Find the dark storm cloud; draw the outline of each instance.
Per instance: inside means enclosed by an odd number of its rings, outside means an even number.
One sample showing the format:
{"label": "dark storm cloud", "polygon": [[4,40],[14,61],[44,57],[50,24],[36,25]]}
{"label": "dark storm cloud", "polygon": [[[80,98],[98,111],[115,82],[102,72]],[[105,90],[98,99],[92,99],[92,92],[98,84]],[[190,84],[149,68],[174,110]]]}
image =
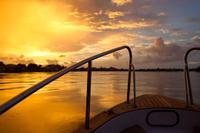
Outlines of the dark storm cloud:
{"label": "dark storm cloud", "polygon": [[[145,63],[146,64],[151,64],[152,62],[155,64],[151,65],[154,67],[163,66],[161,65],[165,66],[168,64],[175,62],[178,64],[176,65],[180,65],[180,62],[183,62],[185,52],[190,48],[192,47],[199,46],[193,42],[187,43],[183,45],[181,45],[174,43],[165,43],[163,39],[161,38],[157,38],[155,41],[155,42],[148,46],[144,46],[140,47],[134,46],[133,47],[135,58],[134,57],[136,64],[141,64]],[[194,55],[191,59],[192,61],[196,60],[196,58]],[[167,67],[171,67],[169,66],[167,66]]]}
{"label": "dark storm cloud", "polygon": [[168,44],[166,44],[162,38],[159,38],[155,40],[154,44],[152,44],[149,48],[145,49],[150,53],[151,57],[153,57],[157,63],[158,62],[174,61],[182,59],[182,56],[184,52],[183,53],[183,49],[182,47],[177,45],[177,44],[172,43]]}

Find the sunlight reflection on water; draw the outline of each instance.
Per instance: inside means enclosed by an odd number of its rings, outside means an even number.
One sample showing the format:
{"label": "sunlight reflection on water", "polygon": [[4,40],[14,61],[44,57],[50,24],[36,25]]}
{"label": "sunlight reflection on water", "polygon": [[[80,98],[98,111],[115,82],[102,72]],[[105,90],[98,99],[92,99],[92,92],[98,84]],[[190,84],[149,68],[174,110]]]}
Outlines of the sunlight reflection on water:
{"label": "sunlight reflection on water", "polygon": [[[0,133],[20,133],[24,132],[35,133],[50,133],[71,132],[79,125],[84,122],[85,106],[85,99],[87,72],[72,72],[53,82],[37,92],[10,110],[0,117]],[[93,72],[92,83],[92,97],[91,110],[92,116],[115,105],[120,102],[125,101],[126,97],[127,79],[127,72]],[[184,99],[184,93],[183,72],[136,72],[137,86],[137,95],[148,94],[159,94],[173,97],[181,99]],[[0,102],[1,104],[36,83],[49,76],[54,73],[22,73],[20,74],[10,73],[8,74],[0,74]],[[193,90],[196,103],[200,96],[198,95],[200,92],[199,85],[200,73],[195,73],[191,73]]]}

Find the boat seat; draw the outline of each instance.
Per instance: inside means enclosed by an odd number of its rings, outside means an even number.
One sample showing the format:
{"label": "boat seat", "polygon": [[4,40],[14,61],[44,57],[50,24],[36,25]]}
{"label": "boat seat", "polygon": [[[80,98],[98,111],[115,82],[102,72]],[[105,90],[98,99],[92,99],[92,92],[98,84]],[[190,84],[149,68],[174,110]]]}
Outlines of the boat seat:
{"label": "boat seat", "polygon": [[120,132],[121,133],[147,133],[142,127],[138,125],[133,125],[135,126],[132,126]]}

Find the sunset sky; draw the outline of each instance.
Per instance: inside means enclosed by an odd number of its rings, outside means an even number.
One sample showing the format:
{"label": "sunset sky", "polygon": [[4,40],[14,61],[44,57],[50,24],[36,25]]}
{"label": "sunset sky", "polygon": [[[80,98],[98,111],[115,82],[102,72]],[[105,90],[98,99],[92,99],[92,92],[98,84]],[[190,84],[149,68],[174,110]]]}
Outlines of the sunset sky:
{"label": "sunset sky", "polygon": [[[134,61],[137,67],[182,67],[182,61],[185,50],[194,46],[200,46],[200,0],[0,0],[0,43],[1,49],[0,56],[0,60],[7,64],[10,63],[27,63],[47,64],[56,63],[68,66],[76,62],[103,51],[122,45],[128,45],[133,49]],[[116,59],[113,55],[104,58],[96,62],[96,66],[113,66],[124,67],[127,63],[127,59],[126,50],[117,54],[119,58]],[[192,64],[198,64],[194,60]]]}

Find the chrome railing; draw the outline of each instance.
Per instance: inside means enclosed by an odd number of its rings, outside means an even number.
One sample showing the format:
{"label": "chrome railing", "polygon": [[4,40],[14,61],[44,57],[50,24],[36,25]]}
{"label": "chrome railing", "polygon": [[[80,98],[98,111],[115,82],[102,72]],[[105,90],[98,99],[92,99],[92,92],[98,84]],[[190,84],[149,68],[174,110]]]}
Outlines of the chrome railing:
{"label": "chrome railing", "polygon": [[192,48],[187,51],[184,57],[185,68],[184,69],[185,86],[185,90],[186,94],[185,93],[186,97],[186,105],[188,108],[189,104],[193,105],[194,104],[193,101],[193,97],[191,88],[191,84],[189,72],[188,63],[188,56],[192,51],[196,50],[200,50],[200,47],[194,47],[196,48]]}
{"label": "chrome railing", "polygon": [[[35,85],[24,91],[0,106],[0,114],[2,114],[14,106],[18,103],[25,99],[25,98],[29,96],[40,89],[58,78],[71,71],[87,63],[88,63],[88,67],[87,84],[86,105],[85,124],[85,128],[88,129],[89,129],[90,119],[90,105],[91,91],[91,87],[92,69],[92,61],[96,59],[112,53],[123,49],[127,49],[129,54],[129,64],[128,77],[127,94],[127,98],[126,100],[128,104],[130,101],[130,91],[131,71],[132,67],[134,68],[132,64],[132,52],[130,47],[126,46],[121,46],[101,53],[81,61],[69,67],[64,69],[57,73],[51,76]],[[133,86],[134,92],[134,105],[136,104],[135,101],[136,91],[135,84],[135,80]],[[135,78],[135,71],[133,71],[133,78]]]}

